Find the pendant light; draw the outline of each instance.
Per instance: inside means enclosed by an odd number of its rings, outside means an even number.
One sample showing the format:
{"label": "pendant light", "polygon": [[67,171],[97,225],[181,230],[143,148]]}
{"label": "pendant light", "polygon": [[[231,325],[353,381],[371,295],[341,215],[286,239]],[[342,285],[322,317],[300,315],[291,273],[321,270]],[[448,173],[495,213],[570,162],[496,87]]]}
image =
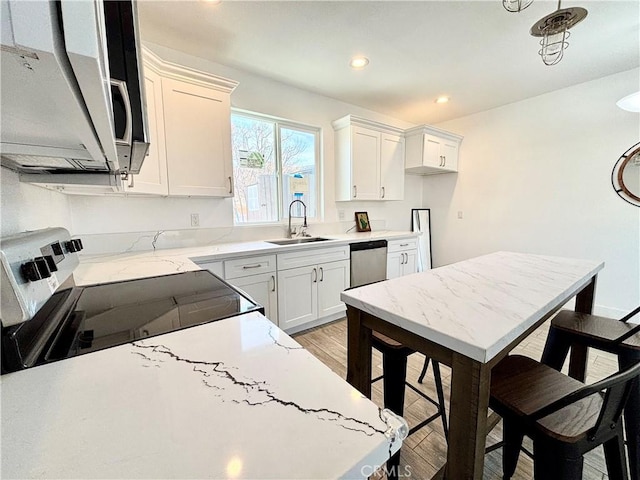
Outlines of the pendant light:
{"label": "pendant light", "polygon": [[510,12],[515,13],[519,12],[525,9],[534,2],[533,0],[503,0],[502,2],[505,9]]}
{"label": "pendant light", "polygon": [[538,52],[545,64],[550,66],[559,63],[563,57],[564,51],[568,46],[568,39],[570,35],[569,29],[584,19],[588,13],[586,9],[579,7],[574,7],[565,9],[561,9],[561,0],[559,0],[557,10],[541,19],[531,27],[530,34],[536,37],[542,37],[540,41],[541,48]]}

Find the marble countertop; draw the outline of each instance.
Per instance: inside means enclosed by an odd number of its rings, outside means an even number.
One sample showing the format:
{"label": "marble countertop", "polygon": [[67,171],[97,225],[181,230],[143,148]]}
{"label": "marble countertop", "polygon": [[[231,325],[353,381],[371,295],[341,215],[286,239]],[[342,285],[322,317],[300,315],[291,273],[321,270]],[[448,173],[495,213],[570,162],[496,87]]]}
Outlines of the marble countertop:
{"label": "marble countertop", "polygon": [[604,266],[603,262],[507,252],[497,252],[435,269],[345,291],[340,298],[348,304],[481,362],[487,362],[538,320],[555,308],[563,298],[571,298]]}
{"label": "marble countertop", "polygon": [[218,244],[196,247],[168,249],[143,252],[130,252],[84,256],[80,256],[80,264],[74,272],[75,284],[79,286],[107,282],[147,277],[200,269],[195,262],[201,263],[212,262],[230,258],[252,255],[281,253],[295,250],[324,248],[371,240],[384,239],[392,240],[418,236],[419,232],[377,231],[345,234],[325,235],[320,236],[331,240],[314,243],[280,246],[264,241]]}
{"label": "marble countertop", "polygon": [[402,422],[378,408],[260,314],[251,313],[96,352],[0,377],[2,396],[2,478],[181,478],[310,479],[365,478],[400,448],[402,440],[398,430]]}

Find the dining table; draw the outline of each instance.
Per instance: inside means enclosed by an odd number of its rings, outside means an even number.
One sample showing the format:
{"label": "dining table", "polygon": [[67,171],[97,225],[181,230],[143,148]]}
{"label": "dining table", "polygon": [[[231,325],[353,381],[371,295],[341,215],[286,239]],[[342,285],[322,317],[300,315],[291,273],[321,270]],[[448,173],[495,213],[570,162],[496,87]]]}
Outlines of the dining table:
{"label": "dining table", "polygon": [[491,369],[524,339],[575,297],[574,310],[585,313],[592,313],[597,275],[604,266],[603,261],[511,252],[495,252],[429,270],[347,290],[340,295],[347,306],[348,338],[347,381],[364,395],[371,398],[371,345],[372,331],[377,331],[410,348],[451,368],[450,421],[446,464],[439,473],[449,479],[481,479],[483,475],[486,435],[492,423],[488,418],[489,408]]}

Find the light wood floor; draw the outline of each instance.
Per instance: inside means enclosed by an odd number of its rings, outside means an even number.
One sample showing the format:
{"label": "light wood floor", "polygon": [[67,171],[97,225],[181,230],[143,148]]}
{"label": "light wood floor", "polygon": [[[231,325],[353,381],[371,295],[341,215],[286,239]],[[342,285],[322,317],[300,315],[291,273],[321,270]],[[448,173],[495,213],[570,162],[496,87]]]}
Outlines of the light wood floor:
{"label": "light wood floor", "polygon": [[[412,479],[427,479],[432,477],[446,461],[447,446],[439,418],[405,440],[401,453],[401,470],[409,465]],[[295,339],[321,361],[342,378],[346,378],[347,351],[346,346],[346,320],[341,320],[295,335]],[[435,412],[435,407],[407,387],[406,391],[404,417],[411,426]],[[614,356],[606,353],[590,350],[587,383],[606,377],[617,370],[617,362]],[[436,400],[436,397],[431,368],[422,386],[417,381],[425,357],[417,353],[409,357],[407,376],[407,380]],[[537,360],[541,357],[548,330],[548,321],[518,346],[513,352],[526,355]],[[593,480],[607,479],[606,468],[601,447],[589,453],[585,458],[584,471],[584,479]],[[486,455],[485,460],[484,479],[501,479],[501,448]],[[533,464],[531,459],[522,452],[514,478],[514,480],[533,479]],[[450,370],[444,366],[440,366],[448,411],[448,398],[450,390]],[[382,406],[382,380],[372,386],[372,399],[377,405]],[[372,368],[374,377],[381,374],[382,359],[380,354],[374,349]],[[487,446],[501,440],[501,423],[487,436]]]}

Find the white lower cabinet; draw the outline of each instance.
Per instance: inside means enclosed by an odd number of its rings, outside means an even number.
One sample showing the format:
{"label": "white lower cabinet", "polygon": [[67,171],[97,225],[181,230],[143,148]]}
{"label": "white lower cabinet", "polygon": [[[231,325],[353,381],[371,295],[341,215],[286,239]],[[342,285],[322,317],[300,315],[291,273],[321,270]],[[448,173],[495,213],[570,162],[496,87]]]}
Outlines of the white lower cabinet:
{"label": "white lower cabinet", "polygon": [[276,255],[265,255],[263,256],[256,256],[236,258],[223,261],[207,262],[197,262],[200,267],[208,270],[244,292],[257,303],[264,307],[266,317],[277,325],[278,318],[276,266]]}
{"label": "white lower cabinet", "polygon": [[274,323],[278,325],[277,293],[276,274],[273,273],[254,275],[228,280],[232,285],[247,293],[251,298],[264,307],[265,311],[265,316]]}
{"label": "white lower cabinet", "polygon": [[278,326],[284,330],[290,330],[308,324],[333,316],[340,315],[346,308],[340,300],[340,293],[350,286],[350,274],[349,245],[343,245],[338,247],[320,248],[309,250],[301,249],[277,255],[278,287]]}
{"label": "white lower cabinet", "polygon": [[311,265],[278,271],[278,299],[279,327],[285,330],[305,324],[327,316],[338,314],[345,310],[345,306],[340,299],[340,293],[349,287],[350,277],[350,264],[349,260],[338,261]]}
{"label": "white lower cabinet", "polygon": [[279,312],[278,323],[280,328],[284,330],[313,321],[317,318],[318,308],[317,300],[318,296],[317,281],[317,266],[306,266],[278,272],[278,281],[279,289],[278,296]]}
{"label": "white lower cabinet", "polygon": [[388,241],[387,268],[387,279],[391,279],[417,272],[417,240],[414,238],[408,240]]}

